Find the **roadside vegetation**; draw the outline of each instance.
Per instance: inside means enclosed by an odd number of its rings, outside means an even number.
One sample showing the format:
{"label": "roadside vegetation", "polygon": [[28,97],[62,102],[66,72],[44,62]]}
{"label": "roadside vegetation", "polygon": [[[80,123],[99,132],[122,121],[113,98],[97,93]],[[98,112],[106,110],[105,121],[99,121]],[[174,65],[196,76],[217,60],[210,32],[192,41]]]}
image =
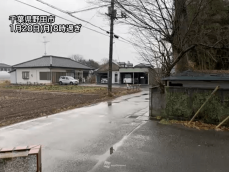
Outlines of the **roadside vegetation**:
{"label": "roadside vegetation", "polygon": [[55,91],[66,92],[83,93],[91,93],[99,91],[104,91],[107,89],[104,87],[97,87],[85,86],[67,85],[38,85],[40,86],[32,85],[6,85],[1,88],[10,89],[24,90],[33,91]]}
{"label": "roadside vegetation", "polygon": [[[182,125],[189,128],[193,128],[199,130],[208,130],[225,131],[229,131],[229,127],[225,126],[216,127],[218,126],[214,124],[207,124],[201,121],[196,121],[189,123],[189,121],[183,121],[173,120],[163,119],[161,120],[160,121],[161,124],[170,125],[179,124],[177,125]],[[161,117],[159,116],[156,118],[161,119]]]}

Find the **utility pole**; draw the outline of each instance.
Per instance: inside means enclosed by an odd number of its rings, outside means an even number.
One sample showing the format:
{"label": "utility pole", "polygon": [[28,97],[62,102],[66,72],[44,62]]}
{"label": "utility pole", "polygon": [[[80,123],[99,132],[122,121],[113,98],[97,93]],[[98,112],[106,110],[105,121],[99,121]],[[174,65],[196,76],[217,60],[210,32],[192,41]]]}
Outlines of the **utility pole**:
{"label": "utility pole", "polygon": [[109,7],[109,14],[108,14],[110,17],[111,22],[110,23],[110,40],[109,55],[109,65],[108,80],[108,96],[112,96],[112,66],[113,50],[113,38],[114,32],[113,34],[114,26],[114,20],[116,16],[114,15],[116,15],[116,11],[114,9],[114,0],[111,0],[111,7]]}
{"label": "utility pole", "polygon": [[106,32],[110,34],[110,38],[109,55],[109,64],[108,81],[108,96],[112,96],[112,70],[113,48],[113,38],[115,37],[117,39],[120,37],[116,35],[114,35],[114,20],[120,18],[127,18],[126,14],[122,10],[121,14],[122,15],[118,17],[117,15],[117,11],[114,8],[114,0],[111,0],[111,5],[112,6],[108,7],[108,14],[107,14],[110,18],[110,32]]}
{"label": "utility pole", "polygon": [[50,41],[46,41],[45,37],[46,38],[47,37],[43,36],[44,41],[43,44],[44,42],[45,51],[44,55],[46,55],[46,44]]}

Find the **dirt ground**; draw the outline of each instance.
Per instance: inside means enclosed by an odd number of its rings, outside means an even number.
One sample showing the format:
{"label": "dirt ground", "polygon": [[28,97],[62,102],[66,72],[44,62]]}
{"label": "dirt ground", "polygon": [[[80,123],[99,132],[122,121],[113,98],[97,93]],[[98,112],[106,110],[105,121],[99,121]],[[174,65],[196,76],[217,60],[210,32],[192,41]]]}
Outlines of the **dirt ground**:
{"label": "dirt ground", "polygon": [[81,93],[69,92],[60,92],[38,91],[34,91],[18,89],[4,89],[0,88],[0,127],[5,126],[19,122],[35,118],[49,115],[63,111],[96,103],[112,99],[119,96],[127,94],[131,94],[139,91],[127,91],[126,89],[118,88],[113,88],[114,97],[108,97],[106,89],[97,90],[97,89],[92,92]]}

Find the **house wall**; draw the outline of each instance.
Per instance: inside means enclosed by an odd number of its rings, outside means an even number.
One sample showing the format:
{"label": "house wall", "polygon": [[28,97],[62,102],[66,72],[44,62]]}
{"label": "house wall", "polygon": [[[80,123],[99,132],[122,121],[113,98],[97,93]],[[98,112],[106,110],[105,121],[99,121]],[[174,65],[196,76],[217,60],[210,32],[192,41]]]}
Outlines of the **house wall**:
{"label": "house wall", "polygon": [[17,83],[16,76],[16,71],[12,72],[10,74],[10,81],[12,84],[16,84]]}
{"label": "house wall", "polygon": [[192,88],[196,87],[197,88],[214,88],[219,85],[221,89],[222,88],[227,88],[228,90],[229,86],[229,81],[208,81],[210,82],[204,81],[171,81],[172,84],[176,84],[179,83],[183,84],[183,87],[187,87]]}
{"label": "house wall", "polygon": [[[51,68],[51,71],[54,72],[66,72],[66,69],[56,68]],[[50,69],[49,68],[49,70],[50,70]]]}
{"label": "house wall", "polygon": [[133,72],[131,73],[136,72],[147,72],[148,74],[148,68],[121,68],[120,67],[119,72],[124,72],[122,73],[127,72],[127,73],[130,72],[130,73]]}
{"label": "house wall", "polygon": [[[49,80],[40,80],[40,72],[50,72],[50,69],[48,68],[25,68],[23,69],[17,69],[16,72],[15,77],[16,75],[16,81],[17,82],[13,81],[13,73],[11,73],[12,77],[12,82],[26,84],[28,82],[34,83],[35,82],[46,84],[50,84],[52,82]],[[75,78],[79,79],[78,78],[80,77],[83,78],[83,70],[68,69],[56,68],[52,68],[51,70],[52,74],[53,74],[57,72],[61,72],[66,73],[68,71],[72,71],[74,73],[75,71]],[[22,72],[26,72],[27,70],[29,73],[29,79],[23,79],[22,76]],[[57,80],[56,82],[58,82]]]}
{"label": "house wall", "polygon": [[[120,72],[114,71],[112,71],[112,83],[115,84],[119,84],[120,82]],[[117,82],[115,82],[115,74],[118,74],[118,77]]]}
{"label": "house wall", "polygon": [[[16,71],[16,75],[17,83],[27,84],[25,83],[29,82],[33,83],[35,82],[47,84],[48,84],[52,81],[48,80],[47,81],[45,80],[40,80],[40,76],[39,72],[50,72],[50,69],[48,68],[26,68],[22,69],[17,69]],[[27,70],[29,73],[29,79],[23,79],[22,76],[22,72],[26,72]]]}

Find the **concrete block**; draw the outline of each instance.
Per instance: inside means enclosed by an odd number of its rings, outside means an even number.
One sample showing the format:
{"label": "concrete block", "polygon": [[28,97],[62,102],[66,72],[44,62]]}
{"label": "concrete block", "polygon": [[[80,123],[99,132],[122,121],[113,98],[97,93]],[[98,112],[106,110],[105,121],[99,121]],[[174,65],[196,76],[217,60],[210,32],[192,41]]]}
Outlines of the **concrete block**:
{"label": "concrete block", "polygon": [[42,172],[41,163],[41,146],[39,145],[35,145],[33,146],[29,146],[10,148],[0,148],[0,172]]}

